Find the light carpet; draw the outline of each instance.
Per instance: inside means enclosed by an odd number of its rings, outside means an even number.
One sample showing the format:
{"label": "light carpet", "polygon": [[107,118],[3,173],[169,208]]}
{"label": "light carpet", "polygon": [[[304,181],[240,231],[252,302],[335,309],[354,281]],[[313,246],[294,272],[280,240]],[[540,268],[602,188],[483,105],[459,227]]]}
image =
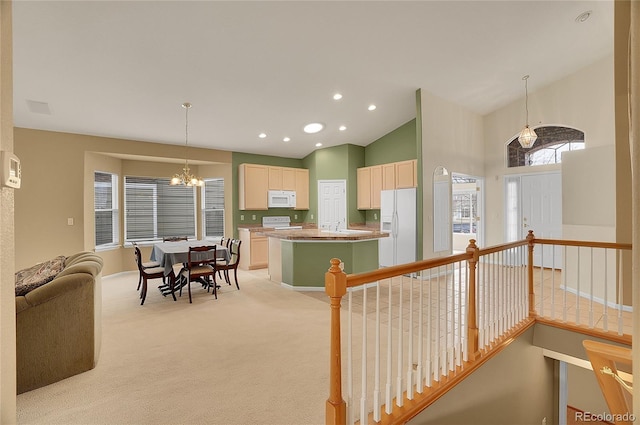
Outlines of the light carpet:
{"label": "light carpet", "polygon": [[328,396],[329,340],[329,306],[319,295],[292,291],[268,280],[265,270],[253,271],[239,271],[240,290],[223,282],[217,300],[197,284],[192,283],[193,304],[189,304],[186,292],[175,302],[169,297],[163,297],[156,288],[160,281],[150,281],[146,304],[140,307],[136,289],[138,272],[129,272],[103,278],[102,349],[95,369],[42,388],[19,395],[17,400],[18,424],[274,424],[324,424],[325,401]]}

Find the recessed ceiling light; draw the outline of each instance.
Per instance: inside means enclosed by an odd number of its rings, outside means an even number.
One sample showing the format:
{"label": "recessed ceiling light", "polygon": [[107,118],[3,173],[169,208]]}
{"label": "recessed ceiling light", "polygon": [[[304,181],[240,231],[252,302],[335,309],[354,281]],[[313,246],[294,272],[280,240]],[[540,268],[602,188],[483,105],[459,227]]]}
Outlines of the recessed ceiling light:
{"label": "recessed ceiling light", "polygon": [[284,137],[283,140],[285,142],[289,142],[291,139],[288,137]]}
{"label": "recessed ceiling light", "polygon": [[339,131],[343,131],[347,129],[347,127],[343,125],[342,124],[339,128]]}
{"label": "recessed ceiling light", "polygon": [[321,131],[324,127],[324,125],[320,123],[311,123],[304,126],[304,132],[312,134]]}
{"label": "recessed ceiling light", "polygon": [[265,138],[268,136],[264,133],[261,133],[257,136],[260,138]]}
{"label": "recessed ceiling light", "polygon": [[336,100],[340,100],[342,98],[342,94],[338,93],[336,93],[333,95],[333,99]]}
{"label": "recessed ceiling light", "polygon": [[593,12],[589,10],[582,13],[575,18],[575,22],[578,23],[582,23],[588,20],[590,17],[592,13]]}
{"label": "recessed ceiling light", "polygon": [[375,110],[376,109],[376,105],[372,104],[368,106],[368,110],[371,111]]}
{"label": "recessed ceiling light", "polygon": [[322,143],[316,143],[315,146],[317,147],[321,147],[322,145]]}

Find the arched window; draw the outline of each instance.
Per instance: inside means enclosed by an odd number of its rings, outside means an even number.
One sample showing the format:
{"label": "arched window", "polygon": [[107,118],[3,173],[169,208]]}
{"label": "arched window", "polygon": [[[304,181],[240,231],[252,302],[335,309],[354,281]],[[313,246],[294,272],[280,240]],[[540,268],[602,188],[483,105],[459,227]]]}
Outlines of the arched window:
{"label": "arched window", "polygon": [[584,149],[584,132],[572,128],[553,126],[535,128],[535,131],[538,136],[537,140],[531,148],[527,149],[522,148],[517,138],[514,138],[507,146],[507,157],[508,167],[530,166],[560,163],[562,152],[572,150]]}

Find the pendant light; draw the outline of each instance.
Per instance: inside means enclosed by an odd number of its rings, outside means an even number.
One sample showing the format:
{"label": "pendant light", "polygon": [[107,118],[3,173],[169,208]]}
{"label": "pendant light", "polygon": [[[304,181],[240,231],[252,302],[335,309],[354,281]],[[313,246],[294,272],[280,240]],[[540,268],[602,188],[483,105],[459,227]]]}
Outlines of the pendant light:
{"label": "pendant light", "polygon": [[526,75],[522,78],[525,82],[525,102],[526,120],[526,124],[520,133],[518,140],[522,147],[526,149],[531,148],[537,139],[537,135],[534,130],[529,127],[528,118],[528,92],[527,81],[530,75]]}
{"label": "pendant light", "polygon": [[205,183],[201,179],[192,174],[191,173],[188,162],[188,112],[192,105],[188,102],[186,102],[181,105],[185,110],[185,164],[182,173],[175,174],[171,180],[170,185],[201,186]]}

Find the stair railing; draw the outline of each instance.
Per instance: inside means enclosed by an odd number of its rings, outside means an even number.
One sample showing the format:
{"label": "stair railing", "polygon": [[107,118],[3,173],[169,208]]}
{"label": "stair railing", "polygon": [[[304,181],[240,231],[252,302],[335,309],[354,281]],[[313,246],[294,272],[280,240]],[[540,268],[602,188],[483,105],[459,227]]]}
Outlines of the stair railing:
{"label": "stair railing", "polygon": [[[618,314],[618,331],[623,332],[623,292],[621,260],[631,245],[609,243],[536,239],[532,231],[524,240],[481,249],[472,240],[464,253],[348,275],[344,273],[337,258],[331,260],[331,266],[325,276],[325,290],[331,301],[331,337],[330,386],[326,407],[326,424],[385,423],[403,423],[436,399],[488,358],[494,349],[538,320],[550,323],[561,321],[554,314],[559,309],[569,310],[577,303],[557,302],[560,292],[567,299],[591,303],[590,313],[595,314],[598,301],[594,291],[587,293],[580,281],[588,278],[591,283],[596,275],[608,279],[612,269],[616,270],[609,292],[615,293],[620,303],[612,307]],[[546,268],[544,258],[549,246],[564,250],[561,265]],[[608,331],[597,326],[600,321],[591,320],[592,331]],[[580,250],[591,250],[588,262]],[[580,306],[573,317],[580,323]],[[608,264],[612,257],[616,263],[615,268]],[[593,255],[600,249],[606,250],[604,254]],[[563,279],[563,285],[556,284],[556,279]],[[540,255],[534,256],[536,244]]]}

